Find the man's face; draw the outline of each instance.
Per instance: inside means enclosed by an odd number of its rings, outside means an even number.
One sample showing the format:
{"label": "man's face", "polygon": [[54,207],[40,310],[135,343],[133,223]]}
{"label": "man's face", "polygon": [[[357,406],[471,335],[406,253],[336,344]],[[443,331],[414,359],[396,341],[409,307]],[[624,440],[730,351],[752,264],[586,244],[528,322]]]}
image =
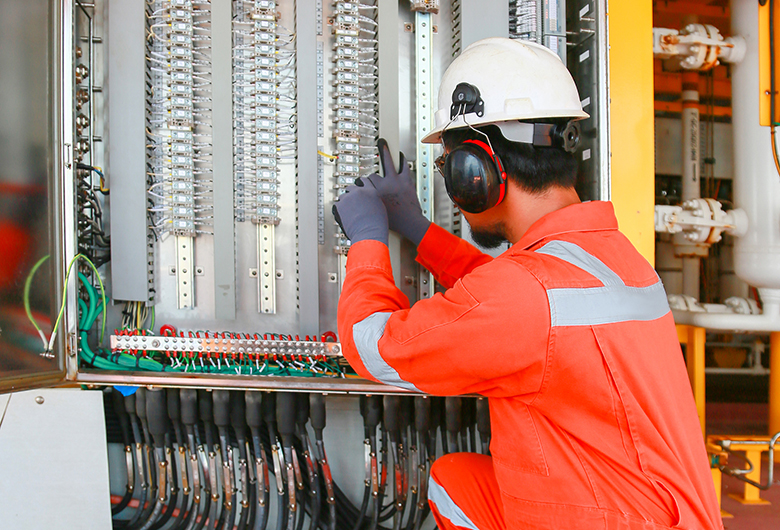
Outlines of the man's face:
{"label": "man's face", "polygon": [[[470,225],[472,238],[476,244],[485,249],[492,249],[497,248],[508,240],[505,224],[501,221],[490,219],[491,215],[469,213],[462,210],[460,211]],[[443,178],[443,171],[444,161],[449,152],[442,142],[443,154],[435,160],[435,166]]]}

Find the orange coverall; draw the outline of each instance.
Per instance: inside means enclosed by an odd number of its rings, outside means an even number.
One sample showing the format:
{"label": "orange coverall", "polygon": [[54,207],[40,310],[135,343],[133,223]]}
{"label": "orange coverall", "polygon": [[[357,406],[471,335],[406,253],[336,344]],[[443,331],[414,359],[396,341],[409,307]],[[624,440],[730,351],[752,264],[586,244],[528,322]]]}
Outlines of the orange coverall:
{"label": "orange coverall", "polygon": [[434,463],[428,496],[439,525],[444,528],[579,529],[722,529],[722,523],[690,386],[664,289],[655,271],[618,230],[611,202],[589,202],[561,208],[537,221],[518,243],[495,259],[433,224],[418,247],[418,259],[447,290],[410,307],[407,299],[394,285],[388,249],[383,243],[367,240],[352,245],[338,311],[339,331],[345,357],[361,376],[392,385],[436,395],[480,394],[489,398],[492,428],[491,457],[463,454],[449,455]]}

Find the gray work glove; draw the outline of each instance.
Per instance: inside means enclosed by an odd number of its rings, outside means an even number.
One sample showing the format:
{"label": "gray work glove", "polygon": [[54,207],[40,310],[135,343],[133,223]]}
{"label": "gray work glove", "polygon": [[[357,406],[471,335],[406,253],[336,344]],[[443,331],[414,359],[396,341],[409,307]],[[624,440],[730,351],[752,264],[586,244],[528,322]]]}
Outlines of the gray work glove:
{"label": "gray work glove", "polygon": [[362,182],[357,182],[355,186],[349,186],[333,205],[332,210],[335,219],[348,239],[353,243],[365,240],[376,240],[388,245],[389,234],[387,213],[385,207],[376,190],[373,186],[367,186]]}
{"label": "gray work glove", "polygon": [[416,185],[404,155],[400,152],[399,171],[395,169],[389,149],[385,140],[380,138],[378,142],[379,155],[384,177],[380,177],[377,172],[367,177],[360,177],[362,181],[368,181],[374,186],[386,209],[390,229],[409,239],[417,247],[432,223],[423,215],[417,195]]}

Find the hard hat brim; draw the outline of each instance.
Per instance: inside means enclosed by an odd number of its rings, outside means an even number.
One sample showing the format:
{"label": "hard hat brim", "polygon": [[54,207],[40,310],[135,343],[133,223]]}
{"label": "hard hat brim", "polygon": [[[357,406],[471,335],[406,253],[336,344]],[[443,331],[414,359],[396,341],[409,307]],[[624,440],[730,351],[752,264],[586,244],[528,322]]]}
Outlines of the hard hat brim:
{"label": "hard hat brim", "polygon": [[[474,115],[469,115],[464,121],[464,116],[458,116],[453,120],[441,124],[432,131],[422,138],[421,143],[430,144],[441,142],[441,134],[445,129],[450,130],[463,128],[471,126],[475,127],[493,124],[499,124],[503,122],[515,120],[508,120],[503,115],[499,120],[494,116],[486,115],[480,118]],[[567,109],[559,113],[552,111],[546,111],[541,115],[537,116],[529,115],[523,116],[523,119],[518,121],[563,119],[569,119],[577,121],[589,118],[589,114],[583,111],[574,111]]]}

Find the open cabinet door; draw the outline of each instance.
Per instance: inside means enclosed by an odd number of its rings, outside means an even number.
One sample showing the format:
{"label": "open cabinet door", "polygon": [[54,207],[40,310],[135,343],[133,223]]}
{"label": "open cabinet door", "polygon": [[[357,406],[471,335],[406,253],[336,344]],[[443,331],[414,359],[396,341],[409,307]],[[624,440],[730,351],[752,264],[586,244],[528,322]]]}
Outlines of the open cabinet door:
{"label": "open cabinet door", "polygon": [[[73,251],[66,242],[74,228],[71,156],[73,141],[72,106],[73,85],[72,60],[72,7],[59,0],[0,0],[0,393],[63,382],[65,366],[65,348],[73,324],[62,318],[55,339],[51,341],[52,332],[62,301],[65,256],[73,256]],[[75,302],[74,293],[67,297]]]}

